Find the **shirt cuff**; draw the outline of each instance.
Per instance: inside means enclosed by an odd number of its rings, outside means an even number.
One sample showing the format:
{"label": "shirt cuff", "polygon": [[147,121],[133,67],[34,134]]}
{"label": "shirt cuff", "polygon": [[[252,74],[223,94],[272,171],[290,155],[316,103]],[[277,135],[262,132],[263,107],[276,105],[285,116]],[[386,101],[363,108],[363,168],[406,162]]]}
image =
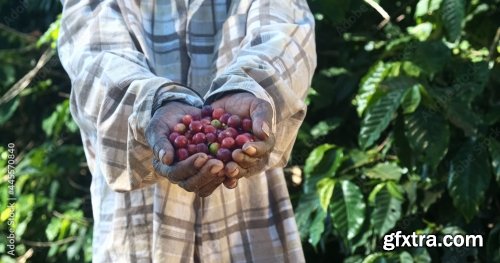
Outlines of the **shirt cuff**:
{"label": "shirt cuff", "polygon": [[151,113],[151,116],[162,106],[171,101],[180,101],[187,104],[192,106],[201,108],[203,105],[203,99],[194,91],[186,87],[176,83],[172,83],[159,88],[156,92],[153,101]]}
{"label": "shirt cuff", "polygon": [[159,77],[135,81],[130,85],[138,85],[142,87],[152,87],[150,88],[142,88],[140,93],[137,96],[136,104],[134,103],[132,114],[129,116],[128,121],[131,133],[135,140],[147,146],[147,142],[145,138],[145,130],[149,123],[154,112],[153,107],[155,105],[160,105],[160,106],[169,101],[176,100],[181,100],[196,107],[200,107],[204,104],[201,98],[195,91],[181,85],[173,83],[167,79]]}

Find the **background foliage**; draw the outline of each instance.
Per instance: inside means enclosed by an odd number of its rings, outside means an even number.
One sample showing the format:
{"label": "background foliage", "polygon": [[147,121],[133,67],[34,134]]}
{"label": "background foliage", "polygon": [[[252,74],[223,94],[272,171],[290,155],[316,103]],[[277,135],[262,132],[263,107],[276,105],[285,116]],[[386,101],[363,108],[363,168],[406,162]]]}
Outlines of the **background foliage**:
{"label": "background foliage", "polygon": [[[500,262],[500,120],[499,23],[499,0],[421,0],[415,1],[310,0],[310,5],[316,18],[319,66],[308,98],[309,112],[298,138],[287,172],[293,200],[308,262]],[[0,1],[0,151],[2,178],[0,182],[0,262],[16,262],[6,254],[8,183],[6,178],[7,143],[16,143],[16,225],[18,262],[90,262],[92,216],[88,189],[90,180],[77,129],[69,114],[68,99],[70,84],[58,61],[54,48],[58,30],[59,2],[54,0]],[[434,234],[460,233],[479,234],[484,237],[484,248],[403,248],[388,252],[382,250],[382,235],[399,230],[407,234],[412,232]]]}

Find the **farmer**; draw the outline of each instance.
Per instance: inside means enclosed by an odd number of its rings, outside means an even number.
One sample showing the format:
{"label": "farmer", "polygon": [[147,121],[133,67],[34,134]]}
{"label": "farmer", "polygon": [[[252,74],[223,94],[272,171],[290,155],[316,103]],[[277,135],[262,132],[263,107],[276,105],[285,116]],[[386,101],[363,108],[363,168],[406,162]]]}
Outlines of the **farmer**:
{"label": "farmer", "polygon": [[[306,112],[305,98],[316,64],[313,18],[305,0],[144,0],[140,1],[118,0],[65,0],[58,45],[60,58],[72,81],[71,112],[80,129],[86,156],[92,176],[91,192],[94,222],[93,262],[303,262],[304,257],[282,169],[287,162],[298,131]],[[233,153],[233,162],[225,164],[202,153],[195,154],[183,161],[174,163],[174,150],[167,137],[170,130],[185,114],[199,114],[202,104],[222,108],[227,112],[253,118],[253,131],[258,140]]]}

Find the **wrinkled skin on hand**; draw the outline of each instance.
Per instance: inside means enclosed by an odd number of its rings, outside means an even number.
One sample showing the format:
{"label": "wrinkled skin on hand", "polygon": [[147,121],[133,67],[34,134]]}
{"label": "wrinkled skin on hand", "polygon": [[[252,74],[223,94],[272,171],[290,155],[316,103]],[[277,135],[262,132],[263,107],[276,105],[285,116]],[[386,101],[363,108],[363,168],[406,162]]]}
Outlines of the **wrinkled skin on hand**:
{"label": "wrinkled skin on hand", "polygon": [[216,101],[210,105],[214,108],[223,108],[225,112],[251,118],[253,122],[252,130],[254,135],[258,138],[258,141],[252,142],[248,142],[240,149],[233,151],[232,155],[233,161],[226,164],[225,169],[226,178],[223,183],[227,188],[231,189],[236,187],[240,178],[260,173],[266,169],[266,165],[275,143],[275,138],[272,132],[272,121],[273,111],[271,106],[268,102],[256,97],[252,93],[242,92],[227,95]]}
{"label": "wrinkled skin on hand", "polygon": [[224,175],[224,165],[220,160],[214,159],[210,159],[205,153],[199,153],[191,156],[185,160],[174,163],[175,151],[173,146],[167,137],[181,118],[186,114],[195,115],[200,115],[200,109],[180,102],[170,102],[159,108],[154,114],[147,128],[145,133],[147,141],[154,154],[153,165],[155,172],[161,176],[165,177],[171,182],[178,185],[187,191],[196,193],[198,196],[203,197],[209,196],[219,186],[223,183],[226,177]]}

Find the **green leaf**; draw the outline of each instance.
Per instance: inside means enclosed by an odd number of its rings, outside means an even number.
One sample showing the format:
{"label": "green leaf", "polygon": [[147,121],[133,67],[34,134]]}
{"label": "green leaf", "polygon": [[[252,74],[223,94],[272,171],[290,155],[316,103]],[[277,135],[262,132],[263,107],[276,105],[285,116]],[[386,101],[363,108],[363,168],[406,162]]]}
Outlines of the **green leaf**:
{"label": "green leaf", "polygon": [[81,250],[84,244],[85,240],[85,233],[86,233],[85,229],[81,229],[78,237],[73,244],[72,244],[68,247],[66,252],[67,258],[69,261],[73,259],[78,259],[78,254]]}
{"label": "green leaf", "polygon": [[493,173],[495,176],[497,182],[500,186],[500,143],[496,140],[492,138],[489,142],[489,148],[491,160],[491,164],[493,169]]}
{"label": "green leaf", "polygon": [[392,180],[399,181],[400,178],[404,170],[394,163],[384,162],[386,163],[379,163],[375,166],[372,168],[365,170],[364,173],[367,177],[374,179],[388,180]]}
{"label": "green leaf", "polygon": [[420,41],[424,41],[428,39],[432,32],[433,26],[433,24],[429,22],[425,22],[417,25],[413,27],[408,27],[407,29],[408,33],[416,38]]}
{"label": "green leaf", "polygon": [[17,97],[8,102],[0,105],[0,125],[2,125],[8,121],[13,115],[17,109],[19,105],[20,99]]}
{"label": "green leaf", "polygon": [[362,116],[370,101],[377,90],[380,84],[386,77],[390,71],[391,65],[380,61],[370,68],[368,72],[363,78],[360,83],[360,87],[355,99],[354,103],[357,107],[358,116]]}
{"label": "green leaf", "polygon": [[454,77],[452,86],[446,90],[450,95],[455,98],[459,98],[467,103],[468,107],[472,101],[481,94],[486,86],[490,73],[487,62],[483,62],[473,63],[472,62],[464,63],[462,61],[458,61],[452,68]]}
{"label": "green leaf", "polygon": [[310,226],[310,232],[309,243],[316,247],[318,243],[320,240],[325,228],[324,225],[324,221],[327,215],[326,211],[319,209],[318,209],[314,218]]}
{"label": "green leaf", "polygon": [[362,262],[363,263],[396,263],[397,261],[386,255],[382,253],[376,252],[378,253],[371,254],[366,257]]}
{"label": "green leaf", "polygon": [[61,103],[57,105],[56,110],[48,117],[44,120],[42,124],[42,128],[45,132],[47,136],[59,137],[65,126],[70,132],[75,132],[77,129],[77,127],[73,120],[71,116],[69,105],[69,100],[66,100]]}
{"label": "green leaf", "polygon": [[362,263],[363,259],[360,255],[354,255],[352,256],[351,256],[345,259],[343,263]]}
{"label": "green leaf", "polygon": [[485,193],[488,188],[491,176],[490,165],[487,152],[482,145],[468,140],[460,149],[451,162],[448,183],[448,190],[453,201],[455,207],[463,214],[468,222],[476,215],[479,210],[479,206],[483,203]]}
{"label": "green leaf", "polygon": [[412,62],[423,70],[427,73],[431,75],[436,73],[442,70],[446,66],[450,59],[451,55],[451,51],[445,44],[440,41],[427,41],[423,42],[413,42],[409,43],[408,60]]}
{"label": "green leaf", "polygon": [[375,203],[374,208],[371,215],[371,223],[376,233],[381,237],[394,227],[401,216],[401,209],[402,201],[398,200],[399,199],[393,197],[386,188],[384,188],[378,192],[375,199]]}
{"label": "green leaf", "polygon": [[414,248],[412,252],[413,259],[415,263],[431,263],[432,261],[432,260],[426,248]]}
{"label": "green leaf", "polygon": [[318,196],[316,192],[312,192],[310,193],[306,193],[301,195],[298,205],[295,210],[295,216],[296,220],[302,239],[304,239],[308,236],[310,232],[311,220],[311,216],[315,211],[319,211],[321,210],[319,201]]}
{"label": "green leaf", "polygon": [[434,112],[424,109],[420,109],[412,114],[405,116],[405,134],[411,148],[417,155],[420,160],[431,165],[434,170],[446,154],[448,149],[450,134],[449,126],[442,117]]}
{"label": "green leaf", "polygon": [[59,16],[57,20],[52,23],[49,28],[39,39],[36,44],[38,48],[45,44],[50,44],[51,48],[55,49],[56,47],[57,41],[59,34],[60,27],[61,21],[61,16]]}
{"label": "green leaf", "polygon": [[304,192],[306,193],[317,190],[317,183],[322,179],[326,177],[334,177],[338,168],[342,163],[344,159],[344,155],[342,149],[337,149],[335,145],[325,144],[320,146],[313,150],[307,160],[305,166],[304,170],[305,176],[305,182],[303,186]]}
{"label": "green leaf", "polygon": [[334,148],[336,146],[329,144],[324,144],[315,148],[309,155],[305,163],[304,170],[305,175],[310,175],[314,169],[321,161],[326,151],[327,151]]}
{"label": "green leaf", "polygon": [[420,89],[420,85],[413,85],[407,92],[403,99],[402,103],[403,113],[407,114],[415,112],[415,111],[418,107],[420,105],[421,99]]}
{"label": "green leaf", "polygon": [[379,183],[373,188],[369,195],[368,200],[370,205],[374,205],[375,201],[375,199],[379,191],[383,189],[386,185],[385,183]]}
{"label": "green leaf", "polygon": [[488,258],[492,261],[489,262],[500,262],[500,223],[497,223],[495,227],[491,230],[486,243],[487,247],[487,254]]}
{"label": "green leaf", "polygon": [[49,224],[45,230],[46,236],[49,241],[54,241],[57,236],[58,236],[61,225],[61,221],[59,218],[53,217],[55,218],[52,218]]}
{"label": "green leaf", "polygon": [[405,61],[401,63],[401,70],[409,77],[416,78],[420,77],[421,73],[422,73],[422,69],[411,61]]}
{"label": "green leaf", "polygon": [[460,36],[462,29],[464,19],[465,15],[465,0],[443,0],[441,6],[441,17],[444,27],[446,31],[446,35],[447,39],[451,42],[455,42]]}
{"label": "green leaf", "polygon": [[393,135],[394,139],[394,152],[398,157],[400,164],[405,167],[413,167],[414,163],[415,156],[404,133],[405,129],[404,118],[405,114],[398,114],[395,122]]}
{"label": "green leaf", "polygon": [[348,245],[349,247],[350,253],[355,253],[359,247],[369,250],[371,249],[371,245],[369,240],[372,240],[373,236],[373,233],[369,220],[364,220],[364,221],[357,235],[352,239],[350,241]]}
{"label": "green leaf", "polygon": [[339,127],[342,122],[342,119],[338,118],[331,118],[333,119],[329,119],[322,121],[321,121],[314,126],[311,130],[311,135],[316,139],[322,136],[328,135],[329,133]]}
{"label": "green leaf", "polygon": [[335,23],[337,23],[341,22],[345,19],[346,15],[349,10],[350,1],[348,0],[325,0],[323,1],[319,1],[319,4],[321,8],[321,12]]}
{"label": "green leaf", "polygon": [[445,111],[445,116],[449,121],[451,123],[455,126],[463,130],[466,135],[469,136],[476,134],[478,126],[481,124],[481,120],[479,116],[467,105],[467,103],[457,98],[453,98],[453,100],[448,101],[448,104],[444,105]]}
{"label": "green leaf", "polygon": [[424,212],[427,212],[430,207],[441,197],[444,191],[444,189],[440,188],[434,191],[428,190],[424,192],[424,199],[420,202],[422,209],[423,207]]}
{"label": "green leaf", "polygon": [[414,262],[413,258],[411,254],[405,251],[404,251],[400,253],[399,258],[400,262],[408,263],[412,263]]}
{"label": "green leaf", "polygon": [[326,211],[327,211],[328,206],[330,203],[331,197],[332,197],[335,184],[335,180],[330,178],[323,178],[318,182],[317,187],[317,191],[319,198],[321,206],[325,212]]}
{"label": "green leaf", "polygon": [[427,15],[431,15],[434,11],[438,10],[442,1],[443,0],[421,0],[417,3],[415,13],[415,18]]}
{"label": "green leaf", "polygon": [[344,239],[351,239],[357,234],[363,223],[364,219],[365,208],[366,206],[363,199],[363,195],[358,186],[348,181],[344,180],[337,183],[339,184],[334,189],[333,199],[330,204],[330,208],[333,225],[337,229]]}
{"label": "green leaf", "polygon": [[394,114],[400,105],[406,89],[414,85],[414,81],[404,77],[396,77],[383,82],[388,87],[388,92],[384,95],[368,108],[366,114],[361,123],[361,128],[359,136],[359,145],[364,149],[369,147],[379,138],[381,134],[388,126],[393,117]]}
{"label": "green leaf", "polygon": [[404,201],[404,197],[403,195],[404,191],[403,187],[399,185],[393,181],[387,181],[386,183],[387,189],[391,195],[393,197],[401,201]]}

